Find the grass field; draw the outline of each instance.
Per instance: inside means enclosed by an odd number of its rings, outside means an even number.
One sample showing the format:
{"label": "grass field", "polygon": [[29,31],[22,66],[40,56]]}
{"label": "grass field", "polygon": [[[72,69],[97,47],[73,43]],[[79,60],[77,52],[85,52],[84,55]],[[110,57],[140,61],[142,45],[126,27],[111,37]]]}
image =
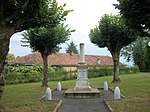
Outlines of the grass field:
{"label": "grass field", "polygon": [[53,110],[57,104],[59,102],[45,101],[41,101],[40,99],[44,94],[46,88],[40,87],[40,83],[27,83],[29,84],[24,84],[10,85],[6,85],[5,87],[5,91],[1,102],[3,106],[5,106],[7,112],[48,112]]}
{"label": "grass field", "polygon": [[116,85],[120,87],[121,89],[122,94],[126,97],[126,99],[118,101],[110,101],[109,103],[114,110],[116,112],[150,112],[150,74],[148,75],[140,74],[136,74],[138,75],[127,75],[121,76],[122,82],[119,84],[111,84],[111,86],[113,89]]}
{"label": "grass field", "polygon": [[[105,77],[95,78],[90,79],[90,84],[92,87],[99,88],[103,87],[103,82],[106,81],[108,82],[110,88],[114,89],[117,86],[119,86],[121,90],[121,93],[127,98],[122,100],[109,101],[109,103],[113,109],[117,112],[149,112],[150,110],[150,105],[149,107],[150,101],[150,74],[131,74],[129,75],[121,75],[120,77],[121,79],[121,83],[112,84],[111,82],[112,80],[112,76]],[[55,102],[51,101],[40,101],[39,99],[43,96],[45,92],[45,88],[40,87],[41,83],[40,82],[38,83],[32,83],[8,85],[5,86],[5,91],[3,96],[1,100],[1,105],[5,106],[7,112],[48,112],[53,110],[57,103],[55,100]],[[62,88],[73,88],[75,84],[75,80],[71,80],[67,81],[62,81],[61,84],[62,84]],[[57,81],[53,82],[49,82],[49,85],[51,89],[52,89],[56,88],[57,82]]]}

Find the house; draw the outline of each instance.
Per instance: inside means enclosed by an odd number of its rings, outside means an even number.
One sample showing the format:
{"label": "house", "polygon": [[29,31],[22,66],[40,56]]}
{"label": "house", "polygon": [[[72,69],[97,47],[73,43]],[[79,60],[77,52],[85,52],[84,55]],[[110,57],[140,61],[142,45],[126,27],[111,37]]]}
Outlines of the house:
{"label": "house", "polygon": [[[59,66],[59,65],[64,67],[68,70],[73,69],[78,65],[80,56],[78,55],[80,54],[76,54],[62,53],[55,53],[53,54],[48,56],[48,64],[51,65],[55,66]],[[85,55],[85,61],[88,66],[112,66],[113,64],[113,62],[112,57],[106,56],[89,55]],[[8,63],[12,65],[13,64],[20,64],[31,65],[36,64],[40,65],[38,64],[43,64],[42,58],[40,53],[36,52],[32,53],[28,55],[20,57],[15,59]]]}

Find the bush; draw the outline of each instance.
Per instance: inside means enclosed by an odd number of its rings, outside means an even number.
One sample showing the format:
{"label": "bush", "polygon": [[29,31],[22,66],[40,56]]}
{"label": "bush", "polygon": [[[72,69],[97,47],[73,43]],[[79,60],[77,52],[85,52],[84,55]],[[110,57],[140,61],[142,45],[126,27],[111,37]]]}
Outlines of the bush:
{"label": "bush", "polygon": [[[97,77],[108,76],[113,75],[114,71],[113,73],[113,67],[109,67],[105,66],[107,67],[89,67],[88,72],[89,79],[90,78]],[[125,74],[131,74],[138,73],[139,72],[139,68],[136,66],[130,67],[120,66],[119,71],[119,73],[120,75]]]}
{"label": "bush", "polygon": [[139,70],[138,66],[134,66],[130,67],[120,67],[119,71],[120,69],[120,75],[125,74],[134,74],[139,72]]}
{"label": "bush", "polygon": [[5,79],[7,84],[12,83],[19,83],[32,82],[36,82],[41,81],[41,78],[42,74],[38,73],[17,73],[11,72],[13,73],[9,73],[5,74]]}
{"label": "bush", "polygon": [[[12,83],[16,83],[33,82],[37,82],[42,80],[43,74],[43,66],[39,65],[28,66],[22,65],[17,65],[13,66],[7,66],[5,69],[5,75],[6,83],[8,84]],[[57,66],[59,67],[53,67],[49,66],[48,69],[48,76],[49,80],[55,81],[58,80],[56,81],[60,80],[58,81],[64,80],[75,79],[76,77],[76,71],[66,71],[62,68],[64,67]]]}
{"label": "bush", "polygon": [[[5,69],[5,76],[6,82],[7,84],[12,83],[16,83],[33,82],[37,82],[42,80],[43,74],[43,66],[39,65],[28,66],[20,65],[17,65],[13,66],[7,66]],[[65,80],[76,79],[77,75],[77,71],[65,71],[62,66],[57,66],[59,67],[54,66],[54,67],[49,66],[48,69],[48,76],[49,80],[54,81],[60,81]],[[113,75],[113,67],[106,67],[102,66],[104,67],[89,67],[88,70],[88,77],[91,78],[97,77],[108,76]],[[119,74],[131,74],[138,73],[139,70],[137,66],[132,67],[128,67],[122,66],[120,68]]]}
{"label": "bush", "polygon": [[62,68],[58,67],[54,67],[50,68],[54,70],[49,71],[49,80],[55,81],[58,80],[56,81],[60,80],[58,81],[64,80],[68,80],[77,78],[76,77],[76,71],[66,71]]}

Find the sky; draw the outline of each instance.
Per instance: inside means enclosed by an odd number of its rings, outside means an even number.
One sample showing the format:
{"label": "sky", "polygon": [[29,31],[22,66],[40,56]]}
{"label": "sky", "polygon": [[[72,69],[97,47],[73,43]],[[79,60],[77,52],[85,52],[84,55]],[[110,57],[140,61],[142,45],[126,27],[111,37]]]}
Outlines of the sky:
{"label": "sky", "polygon": [[[111,4],[113,4],[117,3],[117,0],[57,0],[59,4],[59,5],[63,5],[65,2],[66,4],[65,10],[74,10],[74,11],[69,13],[65,22],[65,24],[68,24],[71,29],[75,29],[76,31],[71,34],[70,39],[67,43],[68,43],[71,41],[73,41],[77,47],[78,51],[79,49],[79,45],[80,43],[84,43],[85,45],[84,50],[85,48],[85,54],[96,55],[111,56],[110,52],[106,49],[108,48],[98,48],[97,46],[90,42],[89,36],[90,29],[94,28],[97,24],[98,26],[98,22],[103,15],[106,14],[111,14],[115,15],[118,14],[119,11]],[[10,49],[9,53],[11,53],[15,55],[16,56],[23,56],[31,53],[31,49],[26,47],[22,47],[21,44],[20,40],[22,37],[21,33],[17,33],[12,36],[10,44]],[[61,48],[60,52],[65,52],[66,48],[67,48],[67,44],[65,43],[66,44],[61,44],[62,50]],[[132,63],[128,63],[122,58],[121,57],[120,61],[125,64],[132,65]]]}

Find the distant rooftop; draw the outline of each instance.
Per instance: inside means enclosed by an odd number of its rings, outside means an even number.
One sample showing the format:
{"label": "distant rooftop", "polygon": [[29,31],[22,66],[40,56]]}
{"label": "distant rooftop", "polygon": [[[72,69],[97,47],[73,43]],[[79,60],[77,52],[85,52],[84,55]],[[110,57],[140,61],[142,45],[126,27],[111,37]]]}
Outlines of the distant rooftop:
{"label": "distant rooftop", "polygon": [[[48,56],[48,64],[53,65],[77,65],[79,62],[79,58],[80,58],[79,54],[75,54],[63,53],[55,53],[53,54]],[[23,64],[27,65],[38,64],[43,64],[42,58],[40,53],[36,52],[35,52],[33,53],[32,53],[28,55],[17,58],[9,62],[9,64]],[[85,55],[85,61],[87,65],[111,65],[109,66],[113,65],[113,61],[111,57],[107,56],[103,56],[91,55]]]}

